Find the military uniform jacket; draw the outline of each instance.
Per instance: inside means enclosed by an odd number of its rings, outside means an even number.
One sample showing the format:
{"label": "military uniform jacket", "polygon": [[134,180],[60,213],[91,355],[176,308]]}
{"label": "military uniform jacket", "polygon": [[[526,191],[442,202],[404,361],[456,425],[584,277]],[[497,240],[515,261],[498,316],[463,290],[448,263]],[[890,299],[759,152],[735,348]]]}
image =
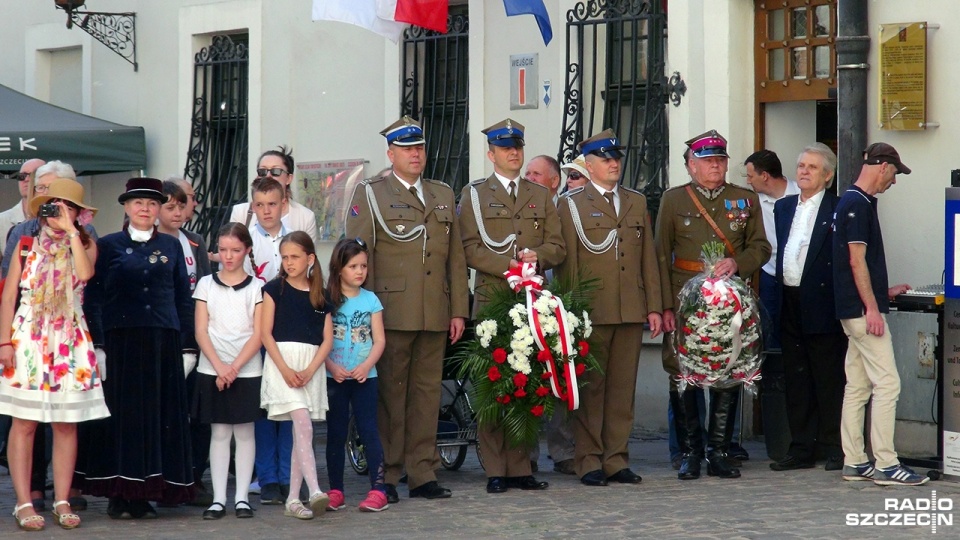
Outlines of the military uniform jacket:
{"label": "military uniform jacket", "polygon": [[[566,257],[560,268],[560,273],[568,278],[581,277],[585,279],[595,278],[599,280],[591,299],[591,320],[597,324],[644,323],[650,312],[662,312],[662,300],[659,271],[652,228],[645,197],[639,192],[619,187],[620,213],[615,216],[609,202],[590,184],[561,198],[558,207],[563,237],[567,251]],[[597,255],[586,248],[576,230],[569,200],[574,201],[585,238],[593,244],[601,244],[612,230],[617,231],[617,241],[606,251]]]}
{"label": "military uniform jacket", "polygon": [[[458,210],[461,234],[468,266],[477,270],[475,285],[474,317],[485,301],[487,287],[506,286],[504,275],[516,253],[526,248],[536,252],[541,271],[555,267],[562,262],[566,254],[558,215],[549,191],[544,187],[521,178],[518,183],[516,204],[494,174],[485,180],[478,180],[463,189]],[[501,254],[495,252],[484,243],[478,228],[471,192],[471,185],[476,189],[480,212],[487,235],[494,242],[502,241],[511,234],[517,235],[514,246]]]}
{"label": "military uniform jacket", "polygon": [[[721,241],[713,229],[701,215],[697,207],[687,193],[686,186],[691,185],[696,196],[736,251],[733,257],[737,264],[739,277],[747,279],[769,259],[772,249],[766,238],[758,196],[752,191],[727,183],[723,191],[713,200],[709,200],[698,191],[692,182],[668,190],[663,194],[657,222],[657,250],[663,294],[663,309],[676,309],[677,297],[684,284],[699,272],[678,269],[673,265],[674,260],[699,261],[703,244],[710,241]],[[728,249],[725,256],[731,256]]]}
{"label": "military uniform jacket", "polygon": [[[346,236],[359,238],[366,242],[369,250],[367,288],[376,293],[383,304],[384,329],[406,331],[448,331],[451,317],[469,317],[467,271],[455,210],[454,193],[448,185],[434,180],[421,180],[424,205],[391,173],[384,177],[370,179],[358,185],[354,192],[346,220]],[[406,234],[422,223],[426,228],[426,248],[423,234],[408,242],[393,239],[371,213],[366,192],[367,183],[373,191],[386,228],[393,234]]]}

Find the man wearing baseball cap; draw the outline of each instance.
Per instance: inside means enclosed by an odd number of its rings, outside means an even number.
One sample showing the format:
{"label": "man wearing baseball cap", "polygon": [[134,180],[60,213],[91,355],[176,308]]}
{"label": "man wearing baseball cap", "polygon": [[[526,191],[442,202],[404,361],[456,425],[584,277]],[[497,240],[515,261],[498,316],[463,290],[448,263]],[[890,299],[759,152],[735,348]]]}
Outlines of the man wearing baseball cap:
{"label": "man wearing baseball cap", "polygon": [[[844,455],[843,479],[854,481],[873,481],[879,485],[921,485],[929,480],[900,463],[894,447],[894,432],[900,385],[890,334],[885,315],[889,310],[889,299],[908,290],[910,285],[901,284],[889,288],[883,243],[877,211],[877,196],[895,184],[897,174],[911,174],[911,169],[904,164],[895,148],[885,143],[874,143],[864,150],[862,168],[858,179],[842,196],[835,210],[833,257],[836,313],[849,340],[845,361],[846,385],[844,389],[841,423],[841,442]],[[871,444],[875,462],[871,462],[865,452],[863,435],[865,410],[871,400]]]}

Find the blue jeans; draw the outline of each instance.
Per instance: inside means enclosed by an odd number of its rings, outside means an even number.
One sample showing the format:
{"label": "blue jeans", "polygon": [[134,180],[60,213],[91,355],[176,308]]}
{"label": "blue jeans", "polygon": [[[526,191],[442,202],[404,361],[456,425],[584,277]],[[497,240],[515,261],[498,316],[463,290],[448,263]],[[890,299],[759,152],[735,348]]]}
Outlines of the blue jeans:
{"label": "blue jeans", "polygon": [[384,483],[383,452],[377,425],[378,381],[376,377],[367,379],[363,384],[351,379],[338,383],[332,378],[327,377],[327,392],[328,396],[326,462],[331,489],[343,491],[344,487],[345,449],[351,408],[359,436],[363,445],[372,490],[385,491]]}
{"label": "blue jeans", "polygon": [[255,422],[255,442],[256,446],[255,459],[255,469],[260,486],[273,483],[288,485],[290,480],[290,466],[293,444],[293,421],[284,421],[278,422],[263,418]]}

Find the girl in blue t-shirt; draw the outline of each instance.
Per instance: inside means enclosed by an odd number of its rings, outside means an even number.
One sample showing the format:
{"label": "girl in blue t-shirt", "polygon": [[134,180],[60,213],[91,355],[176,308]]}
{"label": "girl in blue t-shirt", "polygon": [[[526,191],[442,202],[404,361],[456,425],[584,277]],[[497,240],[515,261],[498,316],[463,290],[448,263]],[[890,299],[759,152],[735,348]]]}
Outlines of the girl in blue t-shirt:
{"label": "girl in blue t-shirt", "polygon": [[385,348],[385,335],[382,316],[382,306],[376,295],[361,287],[366,282],[368,257],[366,245],[359,239],[343,239],[336,244],[330,261],[330,278],[327,289],[333,309],[333,346],[327,366],[329,408],[326,459],[331,488],[329,510],[339,510],[345,507],[343,490],[345,448],[351,407],[365,453],[372,488],[359,506],[360,511],[377,512],[388,508],[384,485],[383,452],[377,428],[378,385],[375,366]]}
{"label": "girl in blue t-shirt", "polygon": [[[289,494],[285,503],[285,516],[311,520],[316,514],[325,512],[329,502],[328,496],[319,489],[313,445],[312,420],[323,420],[327,410],[326,385],[323,368],[332,347],[331,305],[324,295],[322,271],[317,263],[314,244],[305,231],[295,231],[283,237],[279,246],[281,261],[278,277],[264,285],[263,342],[268,358],[264,363],[263,383],[261,389],[261,406],[267,410],[268,419],[277,421],[292,420],[294,441],[291,458]],[[310,494],[308,509],[299,498],[301,483],[305,479]]]}

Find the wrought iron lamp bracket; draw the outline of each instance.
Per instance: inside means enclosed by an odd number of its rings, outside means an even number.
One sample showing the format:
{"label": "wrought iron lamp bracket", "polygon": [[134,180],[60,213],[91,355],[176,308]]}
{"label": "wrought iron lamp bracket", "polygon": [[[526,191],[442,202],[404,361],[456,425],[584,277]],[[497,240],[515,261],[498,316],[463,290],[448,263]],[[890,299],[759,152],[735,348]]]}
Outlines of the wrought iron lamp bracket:
{"label": "wrought iron lamp bracket", "polygon": [[679,72],[675,71],[668,81],[666,88],[670,101],[675,106],[679,106],[687,88]]}
{"label": "wrought iron lamp bracket", "polygon": [[66,26],[69,30],[75,25],[106,46],[125,60],[133,65],[134,71],[138,71],[138,65],[136,53],[136,12],[115,13],[82,11],[68,7],[58,7],[65,10],[68,17]]}

